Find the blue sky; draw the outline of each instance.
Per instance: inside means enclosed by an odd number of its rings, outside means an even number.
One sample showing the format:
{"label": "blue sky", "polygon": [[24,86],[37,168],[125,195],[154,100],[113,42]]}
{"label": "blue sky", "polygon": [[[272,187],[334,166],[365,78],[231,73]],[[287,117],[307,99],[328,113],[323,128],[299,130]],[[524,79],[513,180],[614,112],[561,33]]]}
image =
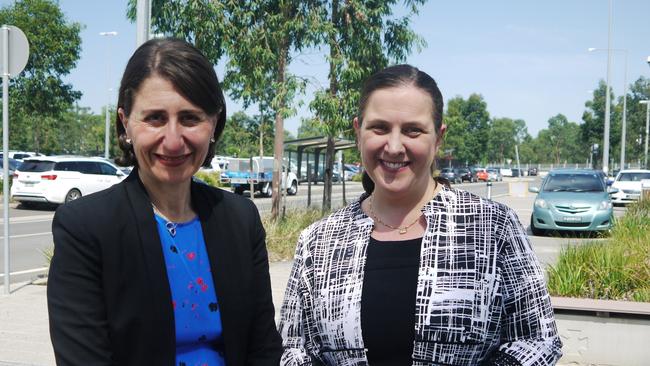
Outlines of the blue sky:
{"label": "blue sky", "polygon": [[[588,47],[607,48],[608,0],[552,0],[538,1],[474,0],[438,1],[430,0],[413,21],[413,28],[428,42],[426,48],[411,55],[407,61],[428,73],[437,80],[446,101],[455,96],[467,97],[472,93],[483,94],[492,117],[524,118],[531,134],[536,135],[539,130],[546,127],[549,118],[561,112],[572,121],[580,123],[585,101],[591,97],[588,91],[596,87],[599,79],[605,79],[607,57],[605,52],[587,52]],[[83,93],[79,106],[86,106],[99,113],[108,100],[106,66],[110,62],[110,87],[116,89],[127,61],[135,48],[135,25],[125,20],[126,0],[100,1],[74,0],[59,0],[60,5],[68,20],[83,23],[81,59],[66,80]],[[646,61],[650,53],[650,0],[614,0],[613,5],[612,48],[628,50],[627,84],[641,76],[650,77],[650,67]],[[313,89],[326,85],[327,63],[321,53],[315,51],[300,56],[291,67],[291,71],[312,81],[307,94],[302,97],[305,105],[309,103]],[[616,51],[613,55],[611,84],[616,97],[623,94],[624,54]],[[295,134],[301,116],[310,116],[307,107],[302,106],[297,117],[290,118],[284,126]],[[228,100],[228,115],[242,109],[236,101]],[[101,37],[98,32],[117,31],[116,37]],[[116,96],[112,91],[110,103],[114,105]],[[221,77],[224,69],[218,64],[217,71]],[[3,7],[13,1],[0,0]]]}

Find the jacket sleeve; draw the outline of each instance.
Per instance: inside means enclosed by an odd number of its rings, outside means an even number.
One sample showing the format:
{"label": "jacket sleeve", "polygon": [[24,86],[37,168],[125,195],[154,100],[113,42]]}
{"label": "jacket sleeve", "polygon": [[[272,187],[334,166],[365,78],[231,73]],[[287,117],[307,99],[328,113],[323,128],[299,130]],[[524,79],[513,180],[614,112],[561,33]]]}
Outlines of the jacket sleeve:
{"label": "jacket sleeve", "polygon": [[112,355],[110,345],[106,311],[102,289],[101,250],[83,225],[83,215],[64,205],[59,208],[54,217],[52,227],[54,243],[54,253],[51,263],[48,277],[47,292],[50,332],[57,365],[110,365]]}
{"label": "jacket sleeve", "polygon": [[309,328],[306,323],[307,319],[303,302],[304,284],[303,280],[304,272],[304,248],[307,244],[306,233],[308,229],[301,233],[297,246],[292,269],[288,282],[282,307],[281,309],[279,329],[283,340],[283,346],[284,350],[281,360],[280,365],[287,366],[315,365],[320,363],[312,363],[312,357],[309,350],[314,348],[309,346],[305,330]]}
{"label": "jacket sleeve", "polygon": [[249,339],[247,365],[260,365],[277,366],[281,355],[281,339],[277,330],[274,318],[275,313],[272,298],[268,257],[265,240],[265,232],[259,216],[258,210],[251,204],[252,208],[251,219],[252,235],[253,241],[252,245],[253,277],[252,281],[254,290],[253,296],[255,312]]}
{"label": "jacket sleeve", "polygon": [[515,360],[522,365],[554,365],[562,354],[561,350],[562,344],[558,335],[550,299],[546,286],[543,273],[524,230],[514,211],[508,208],[503,231],[500,235],[500,259],[502,263],[503,289],[503,301],[504,313],[501,336],[501,344],[497,351],[486,364],[493,365],[512,365]]}

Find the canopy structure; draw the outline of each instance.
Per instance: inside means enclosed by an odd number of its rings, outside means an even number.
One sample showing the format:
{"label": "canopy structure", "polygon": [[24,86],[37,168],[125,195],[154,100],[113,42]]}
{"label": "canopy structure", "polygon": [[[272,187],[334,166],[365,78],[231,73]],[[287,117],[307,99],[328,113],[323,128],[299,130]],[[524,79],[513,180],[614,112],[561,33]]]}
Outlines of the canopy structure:
{"label": "canopy structure", "polygon": [[[309,154],[314,153],[314,162],[311,173],[312,181],[319,181],[319,171],[318,169],[321,151],[327,147],[327,136],[318,136],[285,141],[284,146],[285,151],[287,151],[289,160],[291,159],[291,152],[297,152],[297,175],[299,180],[301,179],[301,175],[303,155],[305,152],[307,155],[307,161],[309,161]],[[334,150],[336,151],[348,149],[357,147],[355,141],[341,138],[334,138]]]}

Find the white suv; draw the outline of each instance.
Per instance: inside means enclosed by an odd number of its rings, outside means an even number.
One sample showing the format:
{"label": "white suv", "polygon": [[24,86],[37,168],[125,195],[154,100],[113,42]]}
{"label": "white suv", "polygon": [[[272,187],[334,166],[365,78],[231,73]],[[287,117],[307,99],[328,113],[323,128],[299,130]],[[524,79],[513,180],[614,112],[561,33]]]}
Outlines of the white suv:
{"label": "white suv", "polygon": [[11,189],[11,196],[14,200],[24,203],[54,203],[59,204],[68,202],[89,194],[105,189],[123,180],[126,176],[118,167],[102,158],[42,156],[42,157],[25,159],[14,173]]}

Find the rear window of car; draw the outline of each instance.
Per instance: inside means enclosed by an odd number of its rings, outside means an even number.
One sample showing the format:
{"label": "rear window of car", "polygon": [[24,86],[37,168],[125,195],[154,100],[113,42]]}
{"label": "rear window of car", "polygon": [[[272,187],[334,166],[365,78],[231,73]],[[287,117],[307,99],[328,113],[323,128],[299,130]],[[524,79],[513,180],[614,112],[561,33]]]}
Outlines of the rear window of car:
{"label": "rear window of car", "polygon": [[559,174],[557,175],[552,175],[547,178],[543,191],[548,192],[600,192],[604,191],[605,187],[602,180],[599,178],[597,174]]}
{"label": "rear window of car", "polygon": [[23,162],[18,168],[19,171],[26,172],[42,172],[54,170],[55,162],[47,161],[29,160]]}
{"label": "rear window of car", "polygon": [[621,173],[618,179],[618,181],[630,181],[635,182],[640,181],[646,179],[650,179],[650,173],[638,172],[631,172],[629,173]]}

